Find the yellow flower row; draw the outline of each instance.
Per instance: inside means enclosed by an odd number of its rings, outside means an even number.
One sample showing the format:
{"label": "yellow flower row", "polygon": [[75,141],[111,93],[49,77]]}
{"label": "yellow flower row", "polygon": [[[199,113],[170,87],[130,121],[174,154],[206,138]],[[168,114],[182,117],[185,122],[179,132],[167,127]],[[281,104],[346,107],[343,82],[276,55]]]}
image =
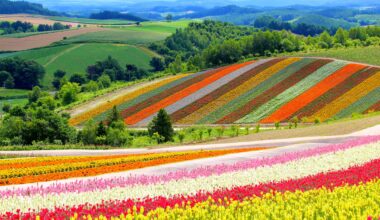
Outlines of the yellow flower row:
{"label": "yellow flower row", "polygon": [[204,116],[209,114],[213,112],[222,107],[231,101],[237,98],[242,94],[247,92],[267,79],[276,73],[290,65],[300,60],[300,58],[288,58],[270,67],[251,78],[245,82],[241,85],[204,106],[203,107],[184,118],[179,121],[178,124],[192,124],[196,123],[200,116]]}
{"label": "yellow flower row", "polygon": [[152,83],[148,85],[127,93],[112,100],[104,103],[101,105],[97,106],[94,108],[73,117],[69,120],[70,125],[75,126],[80,124],[90,119],[95,116],[100,114],[110,109],[114,106],[116,106],[131,100],[147,92],[151,91],[167,84],[176,80],[180,79],[189,75],[190,74],[182,74],[180,75],[172,76],[161,81]]}
{"label": "yellow flower row", "polygon": [[[177,205],[175,208],[161,208],[145,213],[143,208],[139,211],[135,208],[120,216],[111,218],[115,220],[150,219],[208,219],[282,219],[302,220],[305,219],[334,219],[338,220],[353,219],[366,219],[370,216],[378,216],[380,212],[380,181],[375,181],[364,185],[339,187],[331,191],[324,188],[316,190],[279,193],[275,194],[269,193],[262,196],[261,198],[255,197],[247,199],[241,202],[227,199],[216,201],[210,199],[205,202],[199,203],[192,207],[188,204]],[[103,216],[96,218],[89,217],[86,219],[93,219],[106,220],[107,218]],[[78,216],[74,215],[71,219],[76,220]]]}
{"label": "yellow flower row", "polygon": [[380,72],[378,72],[358,85],[353,88],[349,91],[337,99],[327,105],[321,109],[309,118],[316,119],[316,118],[322,121],[324,121],[332,117],[341,111],[341,110],[346,108],[375,89],[379,87],[380,87]]}

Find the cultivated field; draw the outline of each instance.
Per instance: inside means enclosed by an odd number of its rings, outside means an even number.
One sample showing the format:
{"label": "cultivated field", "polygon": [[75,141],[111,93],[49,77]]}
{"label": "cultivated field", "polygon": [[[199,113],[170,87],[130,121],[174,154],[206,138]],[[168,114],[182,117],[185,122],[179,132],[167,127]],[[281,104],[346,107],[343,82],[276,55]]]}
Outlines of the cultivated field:
{"label": "cultivated field", "polygon": [[[31,23],[35,25],[43,24],[47,24],[51,25],[58,21],[56,21],[51,19],[47,17],[37,15],[23,14],[0,14],[0,21],[8,21],[13,22],[18,21],[27,22]],[[70,25],[74,27],[78,25],[79,23],[77,22],[65,21],[60,22],[65,25]]]}
{"label": "cultivated field", "polygon": [[[51,83],[53,79],[53,75],[56,70],[63,70],[68,73],[67,77],[69,77],[75,73],[85,74],[87,66],[94,64],[97,61],[104,60],[110,55],[119,61],[120,65],[124,66],[127,64],[133,64],[146,69],[150,68],[149,62],[154,54],[147,49],[142,49],[136,46],[120,44],[94,43],[88,43],[84,44],[72,44],[43,48],[12,54],[8,54],[8,57],[17,56],[29,60],[33,60],[39,63],[45,67],[46,71],[45,77],[43,78],[42,83],[44,86],[51,87]],[[72,65],[67,65],[69,63]]]}
{"label": "cultivated field", "polygon": [[92,27],[93,28],[83,28],[74,30],[70,30],[45,34],[30,36],[22,38],[0,38],[0,51],[19,51],[37,48],[44,47],[49,45],[55,42],[63,40],[63,38],[68,37],[72,37],[88,33],[104,31],[105,29]]}
{"label": "cultivated field", "polygon": [[71,125],[78,125],[92,118],[96,121],[104,120],[109,111],[114,105],[118,106],[124,119],[127,124],[137,126],[146,126],[161,108],[165,108],[170,115],[173,122],[178,125],[211,124],[245,124],[286,122],[296,118],[300,121],[315,123],[335,119],[351,117],[354,113],[365,113],[380,110],[380,68],[336,60],[309,58],[277,58],[237,64],[199,73],[188,75],[178,75],[148,86],[143,86],[137,90],[123,94],[116,98],[72,117],[70,121]]}

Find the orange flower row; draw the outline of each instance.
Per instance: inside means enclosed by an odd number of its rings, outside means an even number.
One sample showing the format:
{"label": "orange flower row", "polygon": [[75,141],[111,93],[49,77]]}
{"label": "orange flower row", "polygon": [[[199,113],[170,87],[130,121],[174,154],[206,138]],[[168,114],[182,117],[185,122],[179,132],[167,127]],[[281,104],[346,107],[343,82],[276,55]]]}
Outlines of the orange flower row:
{"label": "orange flower row", "polygon": [[326,78],[311,88],[307,91],[283,106],[266,118],[260,122],[263,123],[272,123],[278,121],[284,121],[297,111],[304,107],[328,91],[341,83],[352,75],[366,67],[364,65],[356,64],[349,64]]}
{"label": "orange flower row", "polygon": [[252,62],[247,63],[239,64],[232,65],[207,78],[203,80],[198,83],[192,85],[183,90],[172,95],[154,104],[131,116],[126,118],[125,121],[126,123],[131,125],[135,124],[144,119],[152,115],[162,109],[186,97],[204,87],[229,74],[232,72],[237,70],[251,63]]}
{"label": "orange flower row", "polygon": [[78,177],[83,177],[99,175],[109,173],[126,171],[136,169],[153,166],[184,161],[218,156],[234,153],[238,153],[252,151],[263,150],[267,148],[254,147],[256,148],[234,149],[222,150],[204,151],[180,152],[176,154],[170,153],[162,153],[165,154],[173,154],[167,157],[163,157],[156,159],[150,159],[151,155],[148,155],[139,159],[140,160],[131,161],[114,165],[106,165],[98,167],[93,162],[89,162],[95,165],[83,169],[73,170],[69,167],[60,172],[47,173],[38,175],[33,174],[25,176],[10,178],[0,180],[0,185],[26,184],[27,183],[41,182],[57,180]]}

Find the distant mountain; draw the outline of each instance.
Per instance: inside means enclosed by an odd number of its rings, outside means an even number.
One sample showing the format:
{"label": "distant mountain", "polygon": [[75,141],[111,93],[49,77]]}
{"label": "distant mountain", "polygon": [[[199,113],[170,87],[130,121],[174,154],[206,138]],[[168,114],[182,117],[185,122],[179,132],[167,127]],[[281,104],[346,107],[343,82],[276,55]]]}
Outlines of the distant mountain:
{"label": "distant mountain", "polygon": [[260,11],[254,8],[238,7],[240,6],[232,5],[227,5],[229,6],[217,7],[210,9],[205,9],[194,13],[177,16],[175,17],[176,19],[185,18],[192,18],[190,19],[209,17],[225,15],[230,14],[249,14],[256,13],[260,12]]}
{"label": "distant mountain", "polygon": [[94,13],[90,15],[90,18],[93,19],[99,19],[103,20],[112,19],[120,19],[124,20],[141,22],[142,21],[146,21],[146,19],[144,19],[129,13],[123,13],[112,11],[105,11],[98,13]]}
{"label": "distant mountain", "polygon": [[59,13],[51,11],[45,8],[40,4],[27,2],[25,1],[18,1],[0,0],[0,14],[9,14],[26,13],[30,14],[49,15],[59,15]]}

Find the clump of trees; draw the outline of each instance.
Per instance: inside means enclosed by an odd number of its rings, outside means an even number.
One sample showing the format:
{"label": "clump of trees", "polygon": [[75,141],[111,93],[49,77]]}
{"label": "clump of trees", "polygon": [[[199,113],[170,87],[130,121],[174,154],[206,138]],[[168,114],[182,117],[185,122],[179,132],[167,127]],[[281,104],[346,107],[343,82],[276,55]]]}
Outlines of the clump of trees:
{"label": "clump of trees", "polygon": [[8,88],[27,89],[31,89],[35,86],[40,85],[40,81],[45,73],[44,67],[34,61],[30,61],[26,60],[16,57],[17,58],[8,58],[0,60],[0,86]]}
{"label": "clump of trees", "polygon": [[[236,26],[226,23],[207,20],[201,23],[191,23],[187,28],[179,30],[163,42],[153,43],[149,47],[164,57],[163,63],[167,72],[176,73],[184,71],[194,71],[233,63],[248,57],[274,56],[280,53],[285,53],[301,51],[306,51],[332,48],[380,45],[380,27],[373,26],[365,27],[357,27],[346,30],[340,28],[335,31],[318,29],[318,30],[302,25],[286,28],[286,24],[279,24],[274,21],[258,23],[257,26],[277,25],[279,29],[291,29],[289,30],[262,30],[253,28]],[[295,35],[291,32],[300,29],[310,36]]]}
{"label": "clump of trees", "polygon": [[35,32],[39,32],[50,31],[59,30],[70,29],[70,25],[63,25],[62,23],[58,22],[57,22],[52,25],[45,24],[41,24],[36,28],[34,27],[32,23],[19,21],[14,22],[2,21],[4,22],[0,22],[0,29],[4,31],[3,32],[2,35],[18,33]]}

